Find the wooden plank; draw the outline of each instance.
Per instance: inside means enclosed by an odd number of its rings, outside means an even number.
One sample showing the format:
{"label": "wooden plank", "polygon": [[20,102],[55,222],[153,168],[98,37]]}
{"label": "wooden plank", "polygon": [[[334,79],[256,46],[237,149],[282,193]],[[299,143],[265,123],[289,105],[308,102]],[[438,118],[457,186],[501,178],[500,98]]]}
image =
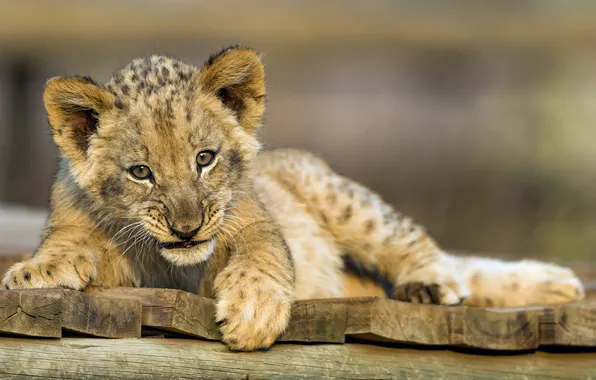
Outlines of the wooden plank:
{"label": "wooden plank", "polygon": [[298,301],[293,305],[290,323],[287,329],[278,339],[279,342],[305,342],[344,343],[347,317],[347,304],[341,300],[319,301]]}
{"label": "wooden plank", "polygon": [[434,345],[448,345],[450,341],[450,320],[451,316],[449,308],[433,305],[422,305],[403,302],[378,297],[357,298],[346,299],[348,307],[347,312],[346,335],[366,340]]}
{"label": "wooden plank", "polygon": [[[151,328],[211,340],[220,340],[221,336],[215,321],[215,305],[214,300],[179,290],[150,288],[123,288],[89,287],[86,292],[97,295],[119,299],[132,299],[139,300],[142,304],[142,325]],[[343,343],[346,318],[346,305],[341,301],[326,302],[328,303],[298,302],[293,307],[290,325],[286,331],[279,339],[281,341]]]}
{"label": "wooden plank", "polygon": [[137,338],[141,336],[141,305],[138,300],[116,299],[83,293],[79,291],[63,289],[63,306],[62,327],[68,331],[97,337],[114,338]]}
{"label": "wooden plank", "polygon": [[110,298],[87,294],[82,292],[68,289],[19,289],[5,292],[19,294],[23,297],[52,297],[59,300],[58,308],[61,312],[61,329],[75,333],[98,337],[113,338],[137,338],[141,336],[141,303],[135,300],[115,300]]}
{"label": "wooden plank", "polygon": [[85,291],[91,294],[122,300],[138,300],[142,305],[142,325],[152,328],[205,339],[216,340],[220,339],[219,331],[215,321],[214,301],[197,295],[174,289],[142,288],[133,288],[117,287],[113,288],[99,287],[89,287]]}
{"label": "wooden plank", "polygon": [[62,320],[61,293],[59,290],[48,290],[41,294],[30,292],[19,292],[4,290],[0,290],[0,334],[14,334],[33,337],[61,338]]}
{"label": "wooden plank", "polygon": [[[376,297],[298,301],[293,307],[290,325],[278,341],[343,343],[346,335],[364,340],[435,346],[455,346],[491,350],[531,350],[544,346],[567,346],[596,347],[596,303],[580,303],[516,309],[495,309],[467,307],[454,307],[414,304]],[[220,340],[220,334],[214,319],[215,307],[214,300],[178,290],[143,288],[113,288],[91,287],[85,293],[71,290],[37,289],[0,292],[0,333],[45,337],[60,337],[59,326],[68,331],[100,337],[119,338],[140,337],[141,325],[151,329],[211,340]]]}
{"label": "wooden plank", "polygon": [[[346,335],[365,340],[437,346],[457,346],[491,350],[531,350],[543,345],[561,345],[596,346],[594,308],[585,304],[557,306],[553,308],[533,307],[518,309],[498,309],[466,307],[454,307],[414,304],[376,297],[297,301],[292,310],[292,318],[288,329],[277,341],[343,343]],[[86,290],[91,293],[117,299],[133,299],[142,302],[142,325],[149,328],[211,340],[220,340],[220,333],[214,321],[214,301],[194,294],[172,289],[128,288],[109,288],[93,287]],[[541,334],[549,334],[555,338],[541,337]]]}
{"label": "wooden plank", "polygon": [[25,378],[52,378],[71,379],[78,378],[151,379],[209,378],[214,379],[293,379],[316,378],[375,379],[459,379],[466,378],[501,379],[586,379],[596,377],[596,370],[594,353],[575,353],[571,354],[538,352],[529,354],[492,356],[484,355],[473,355],[442,350],[423,350],[377,346],[362,344],[328,345],[309,345],[279,344],[265,352],[243,353],[231,352],[219,342],[182,339],[154,339],[112,340],[85,338],[65,338],[61,340],[50,340],[5,338],[0,345],[0,377]]}
{"label": "wooden plank", "polygon": [[501,309],[479,308],[463,306],[464,307],[452,308],[455,314],[452,323],[451,344],[461,346],[493,350],[530,350],[539,347],[539,318],[542,308],[538,307],[519,309]]}
{"label": "wooden plank", "polygon": [[546,308],[541,316],[540,323],[540,341],[541,345],[596,347],[596,302],[585,302],[583,303],[575,303],[563,305],[556,305]]}
{"label": "wooden plank", "polygon": [[450,345],[493,350],[525,350],[537,348],[539,344],[539,316],[542,308],[508,309],[490,309],[467,307],[451,307],[408,303],[382,298],[357,298],[345,300],[348,302],[346,334],[363,340],[396,342],[400,343],[442,346]]}

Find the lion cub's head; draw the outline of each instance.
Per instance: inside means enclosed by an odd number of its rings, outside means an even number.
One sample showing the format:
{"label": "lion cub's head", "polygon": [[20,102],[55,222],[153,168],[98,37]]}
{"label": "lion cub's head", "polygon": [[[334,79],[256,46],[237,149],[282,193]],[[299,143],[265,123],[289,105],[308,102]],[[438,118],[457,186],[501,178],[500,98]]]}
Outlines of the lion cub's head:
{"label": "lion cub's head", "polygon": [[211,58],[199,69],[169,58],[156,56],[135,60],[119,72],[106,85],[98,85],[86,77],[52,78],[47,83],[44,95],[44,101],[55,142],[68,166],[69,174],[93,203],[92,207],[101,214],[109,213],[128,224],[137,223],[156,241],[163,256],[174,264],[187,265],[205,260],[213,250],[216,235],[226,228],[225,218],[236,196],[241,193],[247,179],[246,172],[259,147],[255,134],[263,118],[265,89],[263,66],[253,49],[229,48]]}

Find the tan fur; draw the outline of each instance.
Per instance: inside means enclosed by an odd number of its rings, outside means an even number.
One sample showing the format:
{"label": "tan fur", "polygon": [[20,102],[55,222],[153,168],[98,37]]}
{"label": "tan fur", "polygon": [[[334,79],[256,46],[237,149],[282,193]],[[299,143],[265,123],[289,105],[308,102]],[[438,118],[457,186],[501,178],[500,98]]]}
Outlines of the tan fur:
{"label": "tan fur", "polygon": [[[231,48],[211,57],[201,70],[169,58],[154,56],[134,61],[102,86],[86,78],[54,78],[47,83],[44,99],[55,141],[62,153],[59,172],[52,190],[51,213],[44,232],[44,239],[34,257],[9,269],[1,283],[8,288],[55,287],[83,288],[89,284],[178,288],[217,298],[216,312],[225,343],[234,350],[250,350],[269,347],[286,327],[294,299],[389,294],[404,301],[431,303],[512,306],[551,302],[566,302],[583,297],[583,286],[570,270],[546,263],[532,262],[506,263],[494,260],[454,257],[442,251],[424,229],[396,211],[370,190],[333,172],[320,158],[298,150],[281,150],[257,154],[260,146],[255,134],[264,112],[264,70],[257,55],[251,49]],[[141,164],[150,169],[152,176],[138,179],[130,169]],[[214,161],[204,166],[197,164],[197,154],[207,151],[214,153]]]}

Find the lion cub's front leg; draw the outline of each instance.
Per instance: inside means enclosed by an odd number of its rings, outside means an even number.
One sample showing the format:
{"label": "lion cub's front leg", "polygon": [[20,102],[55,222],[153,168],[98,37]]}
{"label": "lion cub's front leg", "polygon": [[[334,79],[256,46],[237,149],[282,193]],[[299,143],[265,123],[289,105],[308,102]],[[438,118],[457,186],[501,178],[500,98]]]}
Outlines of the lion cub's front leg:
{"label": "lion cub's front leg", "polygon": [[6,289],[29,288],[44,288],[61,287],[80,290],[97,278],[98,270],[98,261],[104,249],[98,240],[91,235],[89,231],[71,227],[55,230],[46,238],[35,254],[33,258],[12,266],[3,277],[2,284]]}
{"label": "lion cub's front leg", "polygon": [[247,351],[268,348],[285,329],[289,322],[291,307],[294,295],[294,272],[289,251],[275,225],[268,221],[254,223],[243,228],[238,235],[227,266],[215,279],[215,291],[217,300],[216,317],[221,330],[224,342],[233,350]]}

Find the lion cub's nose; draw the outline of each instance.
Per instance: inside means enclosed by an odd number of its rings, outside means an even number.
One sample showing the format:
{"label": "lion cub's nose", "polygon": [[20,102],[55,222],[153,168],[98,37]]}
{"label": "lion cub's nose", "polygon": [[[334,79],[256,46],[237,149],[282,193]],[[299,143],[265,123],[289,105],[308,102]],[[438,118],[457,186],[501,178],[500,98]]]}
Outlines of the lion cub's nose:
{"label": "lion cub's nose", "polygon": [[179,227],[172,225],[169,226],[172,233],[180,239],[183,240],[188,240],[192,238],[197,232],[200,229],[201,225],[193,229],[190,225],[186,224]]}

